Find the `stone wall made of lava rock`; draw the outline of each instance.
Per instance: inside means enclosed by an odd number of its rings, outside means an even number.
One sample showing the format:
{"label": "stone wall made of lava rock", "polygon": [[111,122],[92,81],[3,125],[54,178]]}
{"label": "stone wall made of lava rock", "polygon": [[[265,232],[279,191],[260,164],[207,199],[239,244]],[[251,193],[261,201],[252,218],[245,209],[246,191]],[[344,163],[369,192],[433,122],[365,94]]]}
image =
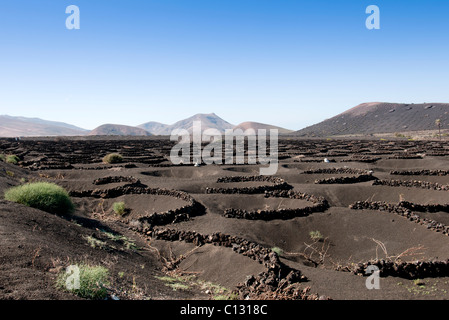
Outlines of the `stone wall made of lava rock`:
{"label": "stone wall made of lava rock", "polygon": [[404,180],[378,180],[380,179],[373,181],[373,185],[381,185],[393,187],[411,187],[418,188],[435,190],[440,191],[448,191],[449,189],[449,185],[443,185],[436,183],[426,181],[414,180],[402,181]]}
{"label": "stone wall made of lava rock", "polygon": [[[296,162],[307,163],[320,163],[325,161],[321,159],[295,159],[292,161]],[[329,159],[329,162],[332,163],[336,163],[337,161],[333,159]]]}
{"label": "stone wall made of lava rock", "polygon": [[227,218],[245,219],[252,220],[263,220],[267,221],[277,219],[284,219],[282,220],[291,219],[297,217],[304,217],[316,212],[323,212],[329,208],[327,200],[322,197],[318,197],[290,190],[278,190],[265,193],[265,197],[289,198],[310,201],[314,205],[301,208],[282,209],[270,210],[263,210],[249,211],[241,209],[229,208],[224,210],[223,216]]}
{"label": "stone wall made of lava rock", "polygon": [[[158,213],[154,213],[138,218],[137,223],[138,227],[135,227],[141,231],[147,231],[152,229],[156,225],[163,225],[188,220],[190,217],[200,215],[205,213],[205,209],[203,205],[198,202],[185,192],[174,190],[155,188],[128,186],[123,186],[115,188],[103,190],[98,189],[83,191],[74,191],[70,192],[70,196],[77,197],[111,198],[115,198],[119,196],[130,194],[142,194],[168,196],[176,198],[187,202],[187,204],[179,208]],[[126,220],[129,224],[131,221]]]}
{"label": "stone wall made of lava rock", "polygon": [[423,159],[423,156],[421,155],[391,155],[393,156],[389,156],[388,159]]}
{"label": "stone wall made of lava rock", "polygon": [[351,168],[319,168],[321,169],[317,169],[307,170],[303,171],[303,174],[368,174],[367,170]]}
{"label": "stone wall made of lava rock", "polygon": [[369,163],[373,163],[377,161],[383,159],[380,157],[360,156],[353,156],[353,157],[346,159],[342,159],[341,162],[354,162]]}
{"label": "stone wall made of lava rock", "polygon": [[282,178],[270,176],[227,176],[225,177],[221,177],[217,179],[217,183],[224,183],[245,182],[270,182],[276,184],[280,184],[284,182],[285,182]]}
{"label": "stone wall made of lava rock", "polygon": [[449,170],[401,170],[399,171],[393,170],[389,172],[392,175],[406,175],[413,176],[417,175],[434,176],[444,176],[449,175]]}
{"label": "stone wall made of lava rock", "polygon": [[376,180],[378,179],[370,174],[361,174],[363,175],[348,177],[335,177],[320,179],[316,179],[314,183],[317,184],[348,184],[364,182],[369,181]]}
{"label": "stone wall made of lava rock", "polygon": [[140,180],[132,176],[107,176],[109,177],[99,178],[94,180],[93,183],[95,185],[100,185],[114,183],[124,182],[128,182],[132,184],[136,184],[140,183]]}
{"label": "stone wall made of lava rock", "polygon": [[449,205],[426,205],[414,204],[409,202],[403,201],[400,202],[396,205],[378,201],[379,202],[358,201],[348,207],[351,209],[358,210],[368,209],[366,210],[372,210],[385,211],[397,214],[406,218],[410,221],[426,226],[428,229],[433,230],[437,232],[441,232],[442,234],[449,235],[449,227],[439,222],[432,219],[420,217],[419,215],[413,213],[413,211],[426,212],[435,212],[440,211],[449,212]]}
{"label": "stone wall made of lava rock", "polygon": [[270,249],[264,247],[258,244],[239,237],[224,234],[219,232],[208,235],[203,235],[193,231],[187,231],[171,229],[155,229],[150,233],[151,237],[158,240],[173,241],[184,241],[199,246],[207,244],[232,248],[234,252],[248,257],[264,265],[268,269],[256,275],[249,276],[243,283],[237,284],[236,288],[233,292],[238,295],[243,299],[247,298],[274,297],[286,299],[317,300],[323,298],[316,294],[308,294],[309,289],[299,288],[299,283],[307,280],[300,271],[292,268],[281,262],[277,254]]}
{"label": "stone wall made of lava rock", "polygon": [[132,163],[124,163],[126,164],[112,165],[106,165],[90,167],[76,167],[73,169],[80,170],[106,170],[116,168],[134,168],[138,167],[134,164]]}
{"label": "stone wall made of lava rock", "polygon": [[398,277],[409,279],[420,279],[428,277],[446,277],[449,273],[449,260],[443,261],[418,261],[410,262],[379,259],[350,266],[338,267],[335,269],[339,271],[351,272],[358,275],[369,275],[366,271],[369,266],[372,265],[376,266],[380,272],[379,276],[385,277],[389,276]]}
{"label": "stone wall made of lava rock", "polygon": [[209,194],[215,193],[228,194],[257,194],[264,193],[269,191],[282,190],[289,190],[294,188],[282,179],[283,178],[268,176],[229,176],[227,177],[222,177],[217,179],[217,183],[228,183],[251,182],[266,182],[273,183],[273,185],[266,185],[251,187],[243,187],[221,188],[216,188],[206,187],[205,192]]}

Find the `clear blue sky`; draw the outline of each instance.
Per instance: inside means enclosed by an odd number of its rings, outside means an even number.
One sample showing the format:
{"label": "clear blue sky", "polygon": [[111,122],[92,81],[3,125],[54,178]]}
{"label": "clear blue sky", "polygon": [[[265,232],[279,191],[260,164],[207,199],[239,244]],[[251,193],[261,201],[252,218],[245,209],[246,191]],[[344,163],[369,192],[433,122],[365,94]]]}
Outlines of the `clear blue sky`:
{"label": "clear blue sky", "polygon": [[[136,125],[149,121],[157,121],[170,124],[194,114],[214,112],[229,122],[257,121],[294,129],[299,129],[335,115],[362,102],[376,101],[397,102],[449,102],[449,1],[421,0],[368,1],[358,0],[307,1],[267,0],[94,0],[16,0],[0,2],[0,114],[33,117],[67,122],[90,130],[104,122]],[[366,7],[372,3],[380,7],[381,30],[369,30],[365,28]],[[65,8],[72,3],[80,8],[81,30],[67,30]]]}

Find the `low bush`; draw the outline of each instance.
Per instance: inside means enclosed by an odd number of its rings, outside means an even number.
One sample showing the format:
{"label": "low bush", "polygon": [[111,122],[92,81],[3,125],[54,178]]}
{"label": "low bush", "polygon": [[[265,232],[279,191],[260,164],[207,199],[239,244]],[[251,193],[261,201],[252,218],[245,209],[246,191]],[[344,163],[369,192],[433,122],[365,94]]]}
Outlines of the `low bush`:
{"label": "low bush", "polygon": [[5,162],[8,163],[12,164],[16,164],[20,161],[19,157],[18,157],[15,155],[7,155],[5,158]]}
{"label": "low bush", "polygon": [[11,201],[51,213],[64,215],[73,212],[74,206],[67,191],[63,188],[53,183],[43,182],[37,182],[35,183],[30,183],[18,186],[8,189],[5,193],[5,200]]}
{"label": "low bush", "polygon": [[115,202],[112,207],[113,211],[117,214],[120,215],[124,215],[127,211],[127,210],[126,206],[124,202]]}
{"label": "low bush", "polygon": [[278,255],[279,256],[281,256],[283,254],[283,250],[281,248],[277,247],[273,247],[272,249],[271,247],[271,251],[272,251]]}
{"label": "low bush", "polygon": [[120,154],[116,153],[112,153],[107,155],[103,158],[103,162],[106,163],[112,164],[117,163],[121,163],[123,161],[123,157]]}
{"label": "low bush", "polygon": [[73,266],[69,272],[63,271],[58,275],[56,284],[58,288],[71,292],[82,298],[99,300],[107,298],[108,294],[107,290],[105,286],[109,286],[109,271],[107,268],[100,266],[90,266],[86,264]]}
{"label": "low bush", "polygon": [[309,235],[312,240],[317,241],[322,241],[324,238],[320,231],[313,231],[309,232]]}

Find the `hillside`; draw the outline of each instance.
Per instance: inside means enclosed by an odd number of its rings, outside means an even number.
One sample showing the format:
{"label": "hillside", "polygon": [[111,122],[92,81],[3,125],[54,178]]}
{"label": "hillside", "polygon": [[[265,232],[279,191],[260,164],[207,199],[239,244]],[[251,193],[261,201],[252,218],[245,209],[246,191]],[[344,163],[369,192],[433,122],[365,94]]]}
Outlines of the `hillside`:
{"label": "hillside", "polygon": [[258,129],[263,129],[267,130],[268,133],[270,129],[277,129],[279,134],[286,134],[291,133],[294,131],[280,127],[274,126],[272,125],[255,122],[243,122],[233,128],[235,130],[240,129],[244,131],[248,129],[252,129],[256,131],[256,133]]}
{"label": "hillside", "polygon": [[221,118],[214,113],[208,114],[197,114],[193,116],[183,120],[181,120],[171,125],[168,125],[156,122],[148,122],[140,125],[137,127],[144,129],[149,132],[156,135],[170,135],[173,129],[185,129],[192,133],[192,127],[194,121],[201,121],[202,127],[201,129],[204,130],[209,128],[213,128],[217,129],[222,132],[226,129],[232,129],[234,126]]}
{"label": "hillside", "polygon": [[435,119],[441,119],[441,129],[449,129],[449,104],[445,103],[405,104],[391,103],[371,102],[373,103],[363,103],[340,114],[316,124],[294,132],[295,136],[318,137],[349,135],[366,135],[382,133],[391,133],[413,131],[436,130]]}
{"label": "hillside", "polygon": [[5,115],[0,115],[0,136],[3,137],[36,136],[71,136],[86,135],[89,131],[66,123],[53,121],[44,120],[37,118],[16,117]]}
{"label": "hillside", "polygon": [[108,136],[112,135],[129,136],[151,136],[152,134],[145,130],[140,128],[130,126],[114,124],[105,124],[98,127],[91,131],[88,135],[104,135]]}

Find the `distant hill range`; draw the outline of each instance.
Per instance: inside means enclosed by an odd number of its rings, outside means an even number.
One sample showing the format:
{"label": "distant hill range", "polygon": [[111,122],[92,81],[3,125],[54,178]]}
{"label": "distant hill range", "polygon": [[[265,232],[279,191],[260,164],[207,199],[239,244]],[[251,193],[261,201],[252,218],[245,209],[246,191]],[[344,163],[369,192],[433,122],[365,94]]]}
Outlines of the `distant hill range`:
{"label": "distant hill range", "polygon": [[0,117],[0,137],[7,137],[32,136],[80,136],[85,135],[108,136],[112,135],[125,136],[140,136],[163,135],[170,135],[174,129],[187,129],[191,134],[194,121],[201,121],[201,129],[204,130],[210,128],[218,129],[220,132],[224,133],[226,129],[232,129],[236,128],[244,130],[251,128],[257,132],[258,129],[278,129],[280,134],[289,133],[293,131],[267,124],[255,122],[244,122],[236,126],[222,119],[214,113],[209,114],[198,114],[170,125],[157,122],[149,122],[136,126],[131,126],[116,124],[104,124],[91,131],[80,128],[66,123],[50,121],[34,118],[14,117],[5,115]]}
{"label": "distant hill range", "polygon": [[36,136],[77,136],[86,134],[90,131],[66,123],[44,120],[37,118],[16,117],[5,115],[0,115],[0,136],[3,137]]}
{"label": "distant hill range", "polygon": [[157,135],[170,135],[173,129],[185,129],[191,133],[192,133],[192,126],[194,121],[201,121],[201,129],[203,130],[211,128],[217,129],[221,132],[224,133],[226,129],[240,129],[244,131],[248,129],[253,129],[257,132],[258,129],[278,129],[280,134],[290,133],[294,131],[271,125],[255,122],[244,122],[236,126],[222,119],[214,113],[208,114],[197,114],[189,118],[177,122],[171,125],[168,125],[157,122],[150,122],[137,126]]}
{"label": "distant hill range", "polygon": [[113,124],[105,124],[96,128],[87,134],[93,136],[95,135],[100,136],[109,136],[113,135],[120,136],[151,136],[152,134],[145,130],[137,127],[123,125]]}
{"label": "distant hill range", "polygon": [[164,124],[156,122],[148,122],[140,125],[137,127],[144,129],[149,132],[156,135],[170,135],[173,129],[185,129],[192,133],[193,121],[201,121],[201,129],[203,130],[211,128],[217,129],[221,132],[223,132],[227,129],[231,129],[235,126],[221,118],[214,113],[209,114],[197,114],[193,116],[183,120],[177,122],[171,125]]}
{"label": "distant hill range", "polygon": [[367,135],[383,133],[394,133],[414,131],[437,130],[435,120],[440,119],[442,129],[449,129],[449,104],[445,103],[402,104],[394,103],[373,102],[371,103],[364,103],[350,109],[336,116],[300,130],[293,133],[294,135],[306,137],[323,137],[353,135]]}

